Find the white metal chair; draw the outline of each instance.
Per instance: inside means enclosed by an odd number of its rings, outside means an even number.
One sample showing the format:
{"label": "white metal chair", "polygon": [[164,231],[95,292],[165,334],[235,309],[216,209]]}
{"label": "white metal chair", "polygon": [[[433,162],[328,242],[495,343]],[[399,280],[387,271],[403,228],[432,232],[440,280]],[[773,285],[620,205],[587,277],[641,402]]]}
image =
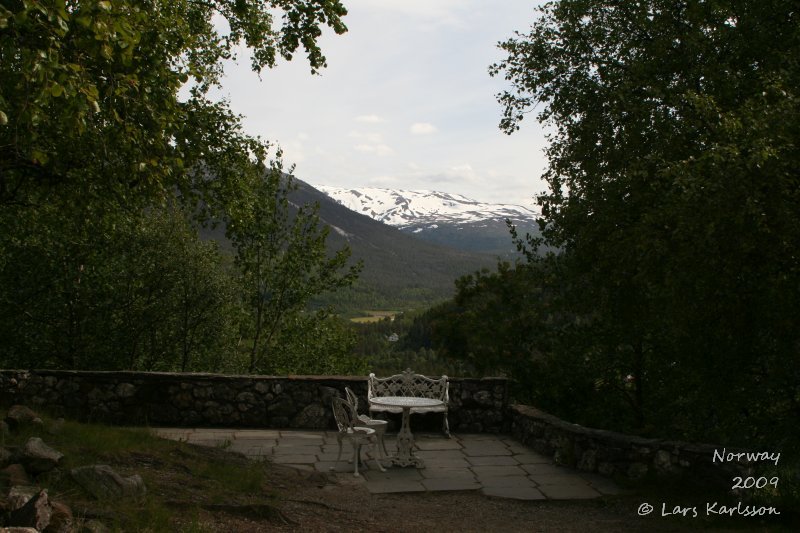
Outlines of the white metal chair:
{"label": "white metal chair", "polygon": [[365,414],[358,414],[358,399],[354,392],[349,387],[345,387],[345,391],[347,399],[353,407],[355,418],[356,416],[355,427],[366,427],[374,430],[378,445],[378,452],[381,459],[389,455],[385,447],[384,436],[387,430],[388,421],[384,420],[376,419],[371,418]]}
{"label": "white metal chair", "polygon": [[[375,434],[375,430],[367,427],[360,427],[355,425],[356,418],[354,408],[349,402],[342,398],[334,397],[332,401],[333,414],[337,424],[338,429],[337,440],[339,446],[339,450],[336,461],[337,463],[341,459],[342,449],[342,440],[346,438],[350,440],[353,450],[354,476],[360,476],[358,469],[360,461],[360,454],[361,446],[365,444],[377,445]],[[373,455],[373,460],[380,471],[385,472],[385,469]]]}

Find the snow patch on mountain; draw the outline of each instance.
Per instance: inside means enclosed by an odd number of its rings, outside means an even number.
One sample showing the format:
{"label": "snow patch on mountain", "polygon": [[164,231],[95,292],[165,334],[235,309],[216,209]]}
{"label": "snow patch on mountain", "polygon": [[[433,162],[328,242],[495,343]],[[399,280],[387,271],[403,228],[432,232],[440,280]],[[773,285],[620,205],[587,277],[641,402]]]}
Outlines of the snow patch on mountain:
{"label": "snow patch on mountain", "polygon": [[517,205],[485,203],[457,194],[423,190],[407,190],[372,188],[346,188],[327,186],[317,186],[316,188],[351,210],[369,216],[374,219],[402,229],[414,226],[416,233],[425,227],[436,228],[438,223],[451,225],[470,224],[486,220],[504,220],[508,218],[515,222],[533,222],[537,216],[536,212],[528,208]]}

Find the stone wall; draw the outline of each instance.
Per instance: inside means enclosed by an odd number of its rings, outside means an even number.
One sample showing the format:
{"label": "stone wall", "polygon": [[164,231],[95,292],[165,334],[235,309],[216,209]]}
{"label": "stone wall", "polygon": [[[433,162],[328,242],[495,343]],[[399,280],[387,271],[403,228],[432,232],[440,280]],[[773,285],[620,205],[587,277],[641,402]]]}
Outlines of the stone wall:
{"label": "stone wall", "polygon": [[[636,481],[648,477],[680,477],[685,476],[711,483],[725,480],[730,481],[733,476],[749,475],[753,472],[751,466],[742,462],[713,463],[715,449],[722,451],[722,447],[705,444],[692,444],[684,442],[645,438],[621,434],[610,431],[589,428],[566,422],[533,407],[522,405],[511,405],[508,414],[511,434],[519,441],[545,455],[553,458],[556,463],[607,476],[618,476]],[[728,452],[737,451],[728,448]]]}
{"label": "stone wall", "polygon": [[[45,411],[54,416],[65,416],[79,420],[121,424],[188,427],[235,427],[331,429],[335,427],[330,408],[330,397],[343,394],[347,385],[360,397],[360,412],[366,412],[367,377],[327,376],[240,376],[186,373],[107,372],[37,370],[33,371],[1,370],[0,375],[0,402],[6,405],[21,403]],[[452,431],[471,432],[499,432],[504,430],[504,416],[508,401],[507,379],[501,378],[452,378],[450,384],[450,406],[449,423]],[[442,422],[441,414],[415,415],[414,429],[439,429]],[[390,415],[395,423],[398,418]]]}
{"label": "stone wall", "polygon": [[[64,416],[80,420],[106,423],[155,426],[335,429],[329,402],[332,396],[342,396],[347,385],[359,396],[360,412],[366,412],[367,377],[335,376],[240,376],[188,373],[105,372],[38,370],[34,371],[0,370],[0,404],[22,404],[45,411],[52,416]],[[736,475],[748,475],[754,470],[745,462],[712,463],[715,446],[637,437],[571,424],[530,406],[509,404],[508,384],[506,378],[450,378],[449,422],[452,433],[511,433],[517,440],[552,458],[557,463],[608,476],[619,476],[637,480],[647,476],[684,475],[709,481],[728,479]],[[442,414],[430,413],[414,415],[413,430],[439,431],[442,425]],[[398,427],[400,415],[389,415],[390,423]]]}

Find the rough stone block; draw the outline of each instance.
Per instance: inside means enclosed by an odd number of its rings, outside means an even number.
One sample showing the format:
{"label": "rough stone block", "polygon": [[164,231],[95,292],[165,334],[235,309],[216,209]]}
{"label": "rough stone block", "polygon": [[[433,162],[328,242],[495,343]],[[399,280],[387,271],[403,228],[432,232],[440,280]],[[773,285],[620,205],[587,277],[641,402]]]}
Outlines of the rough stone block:
{"label": "rough stone block", "polygon": [[22,461],[27,471],[33,474],[37,474],[50,471],[56,467],[63,459],[64,455],[56,450],[45,444],[41,438],[37,437],[30,437],[22,449]]}

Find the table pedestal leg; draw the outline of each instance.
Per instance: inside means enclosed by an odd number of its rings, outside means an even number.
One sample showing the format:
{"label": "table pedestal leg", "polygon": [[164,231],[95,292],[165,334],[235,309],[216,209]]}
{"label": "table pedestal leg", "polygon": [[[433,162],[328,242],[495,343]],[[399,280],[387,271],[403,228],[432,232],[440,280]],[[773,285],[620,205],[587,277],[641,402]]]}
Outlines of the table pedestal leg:
{"label": "table pedestal leg", "polygon": [[401,429],[397,437],[397,455],[392,458],[392,464],[398,466],[415,466],[418,468],[424,468],[424,460],[413,455],[414,437],[410,430],[410,408],[403,408],[402,421]]}

